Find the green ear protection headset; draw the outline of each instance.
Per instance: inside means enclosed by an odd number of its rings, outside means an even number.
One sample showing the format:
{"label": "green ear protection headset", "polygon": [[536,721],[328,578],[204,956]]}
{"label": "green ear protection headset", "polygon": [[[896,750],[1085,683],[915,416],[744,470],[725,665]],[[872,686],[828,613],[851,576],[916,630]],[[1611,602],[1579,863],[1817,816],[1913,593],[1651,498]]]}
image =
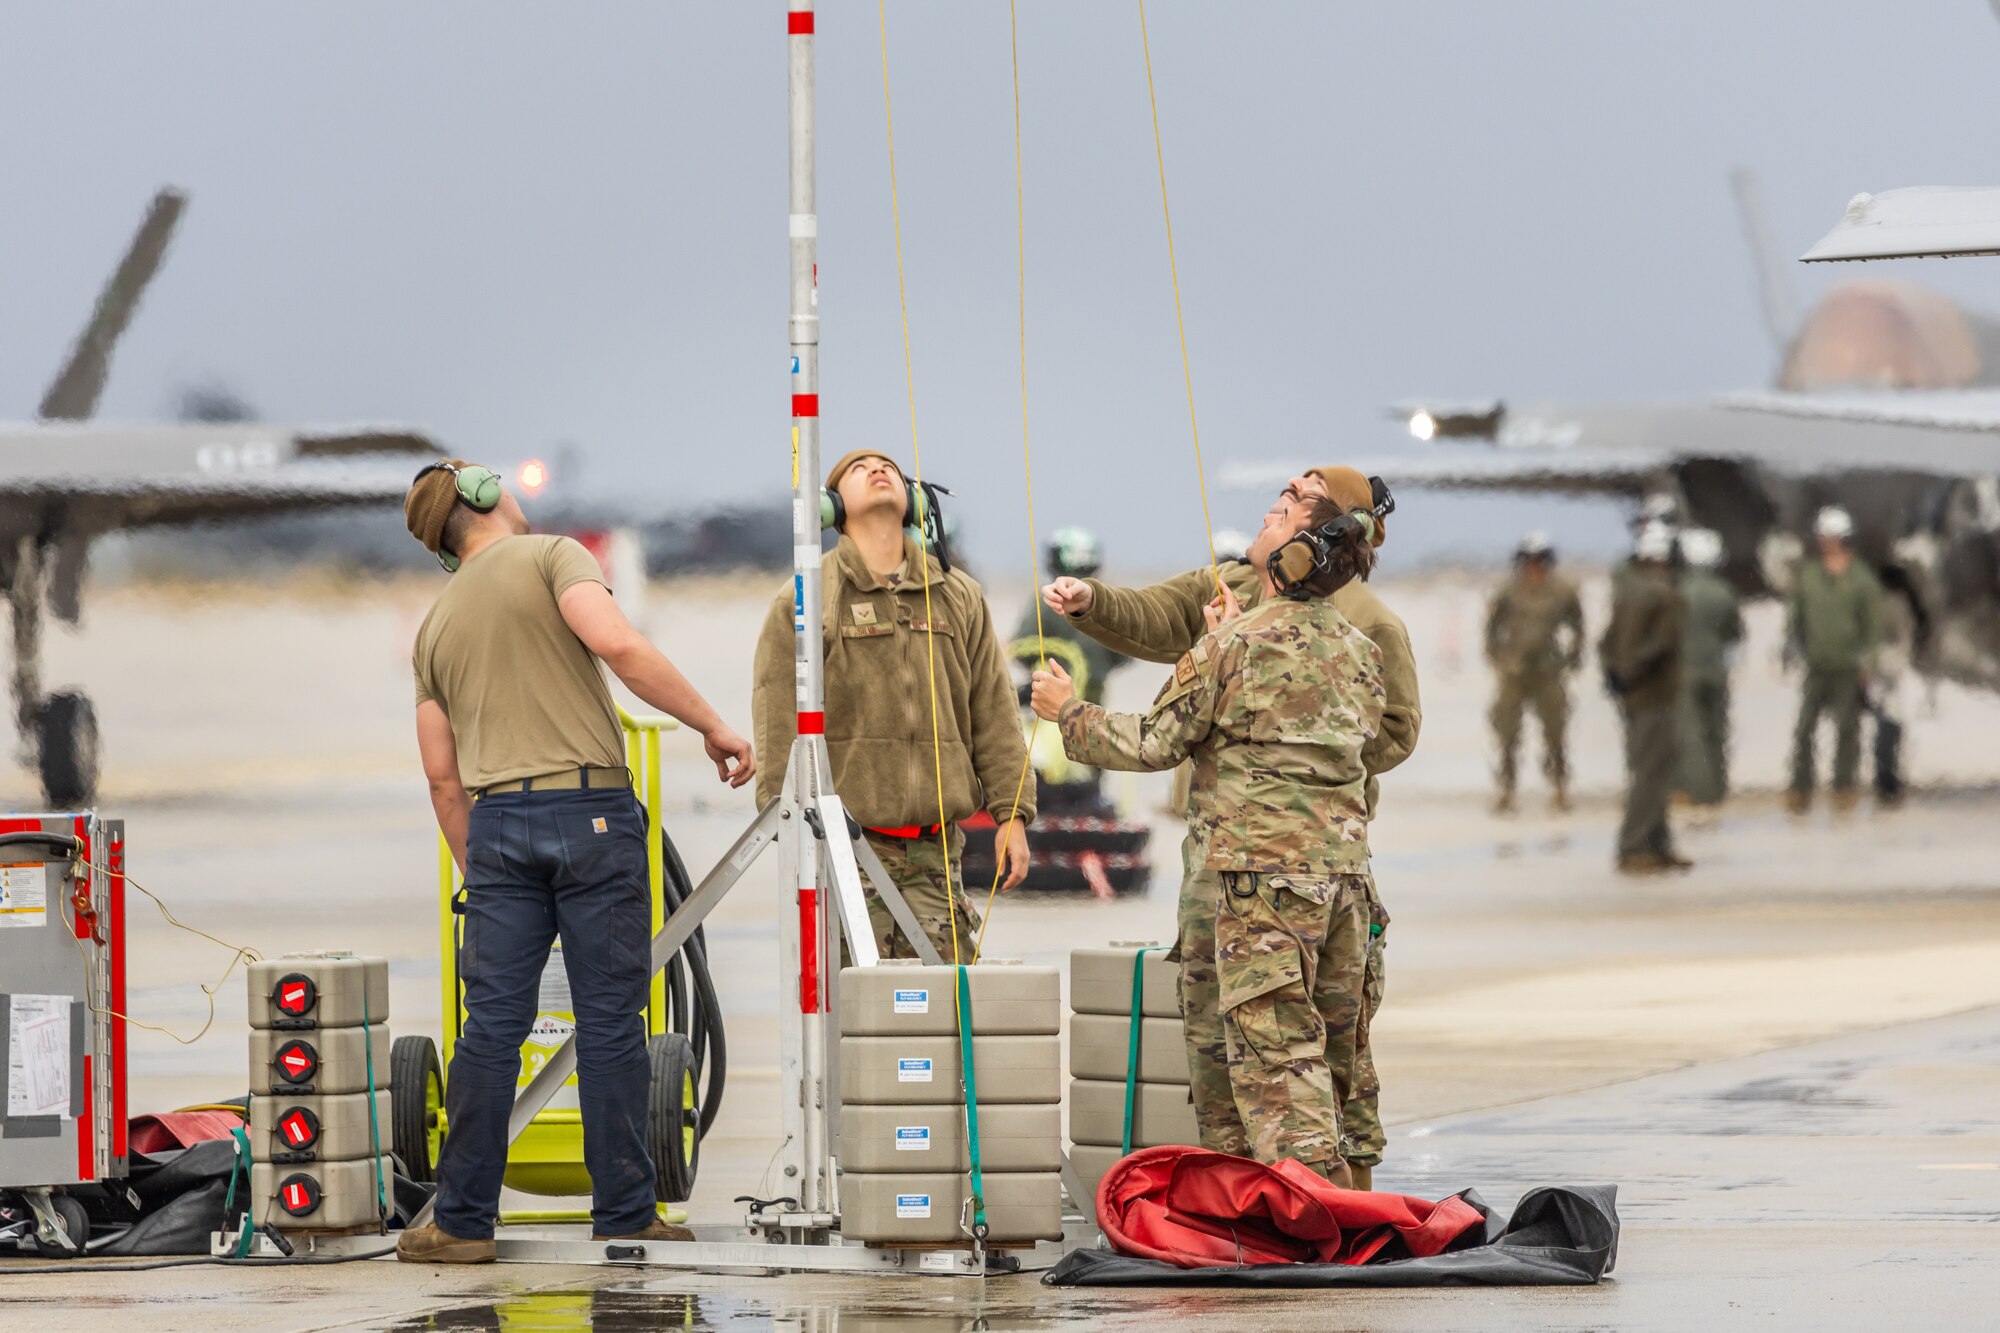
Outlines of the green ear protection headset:
{"label": "green ear protection headset", "polygon": [[[938,496],[954,494],[948,488],[931,482],[916,483],[905,478],[906,518],[905,531],[922,549],[936,556],[943,571],[949,573],[951,568]],[[847,516],[844,501],[836,489],[820,488],[820,525],[822,530],[843,530]]]}
{"label": "green ear protection headset", "polygon": [[[432,471],[446,471],[453,474],[456,500],[478,513],[490,513],[498,506],[502,493],[502,484],[497,474],[481,465],[458,466],[444,459],[427,465],[416,474],[413,483]],[[461,564],[457,555],[441,547],[436,554],[440,564],[448,573],[455,573]]]}
{"label": "green ear protection headset", "polygon": [[1377,528],[1377,521],[1395,510],[1395,501],[1386,483],[1379,477],[1370,477],[1372,507],[1338,515],[1320,527],[1300,532],[1271,553],[1267,561],[1267,568],[1280,594],[1294,600],[1308,600],[1312,595],[1305,586],[1310,579],[1330,566],[1333,550],[1358,528],[1364,541],[1372,541]]}

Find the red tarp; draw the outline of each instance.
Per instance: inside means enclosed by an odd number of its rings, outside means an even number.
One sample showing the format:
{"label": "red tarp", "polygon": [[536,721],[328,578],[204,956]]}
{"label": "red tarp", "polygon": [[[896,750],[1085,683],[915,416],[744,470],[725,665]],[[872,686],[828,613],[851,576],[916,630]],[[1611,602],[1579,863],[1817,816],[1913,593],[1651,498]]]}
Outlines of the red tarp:
{"label": "red tarp", "polygon": [[245,1119],[239,1115],[216,1111],[182,1111],[133,1117],[130,1122],[129,1137],[130,1151],[136,1155],[153,1155],[170,1149],[187,1148],[204,1141],[229,1138],[233,1130],[245,1125]]}
{"label": "red tarp", "polygon": [[1140,1150],[1116,1162],[1100,1183],[1096,1204],[1101,1228],[1116,1251],[1189,1268],[1279,1263],[1357,1264],[1440,1254],[1468,1230],[1483,1236],[1484,1218],[1478,1210],[1456,1196],[1437,1203],[1405,1196],[1337,1188],[1300,1163],[1286,1160],[1273,1167],[1242,1158],[1183,1145]]}

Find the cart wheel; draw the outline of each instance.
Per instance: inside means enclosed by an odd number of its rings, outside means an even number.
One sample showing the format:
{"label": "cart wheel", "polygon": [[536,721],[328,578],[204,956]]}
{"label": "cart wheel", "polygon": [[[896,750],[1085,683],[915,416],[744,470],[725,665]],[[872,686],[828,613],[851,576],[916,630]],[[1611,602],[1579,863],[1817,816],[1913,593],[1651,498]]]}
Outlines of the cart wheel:
{"label": "cart wheel", "polygon": [[408,1178],[417,1183],[433,1182],[443,1138],[443,1077],[436,1047],[428,1037],[406,1036],[393,1041],[390,1064],[392,1147]]}
{"label": "cart wheel", "polygon": [[699,1110],[697,1098],[697,1063],[687,1036],[670,1032],[650,1038],[648,1050],[652,1076],[649,1124],[649,1147],[655,1163],[657,1198],[666,1203],[686,1202],[693,1190],[697,1171],[699,1146]]}
{"label": "cart wheel", "polygon": [[62,1259],[81,1257],[90,1233],[89,1219],[82,1203],[68,1195],[51,1193],[49,1201],[53,1209],[61,1219],[74,1248],[70,1249],[55,1247],[44,1249],[37,1240],[33,1248],[44,1257]]}

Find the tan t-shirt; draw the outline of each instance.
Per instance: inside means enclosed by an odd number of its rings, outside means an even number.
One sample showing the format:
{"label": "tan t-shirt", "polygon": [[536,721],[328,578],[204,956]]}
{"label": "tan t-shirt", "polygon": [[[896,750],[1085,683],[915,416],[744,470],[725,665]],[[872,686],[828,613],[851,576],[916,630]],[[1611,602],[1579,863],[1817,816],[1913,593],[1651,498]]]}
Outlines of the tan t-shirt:
{"label": "tan t-shirt", "polygon": [[437,701],[451,723],[463,785],[472,792],[491,784],[584,767],[618,767],[625,764],[622,731],[601,665],[565,623],[556,601],[564,591],[582,581],[604,582],[597,562],[575,539],[533,534],[504,538],[481,550],[454,575],[418,631],[413,656],[417,702]]}

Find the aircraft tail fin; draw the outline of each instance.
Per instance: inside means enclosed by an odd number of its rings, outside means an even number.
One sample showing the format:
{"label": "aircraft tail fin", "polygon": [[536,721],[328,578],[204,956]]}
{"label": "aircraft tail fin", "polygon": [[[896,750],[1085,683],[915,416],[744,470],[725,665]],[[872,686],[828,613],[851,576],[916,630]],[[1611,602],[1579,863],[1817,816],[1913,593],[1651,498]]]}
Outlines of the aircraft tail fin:
{"label": "aircraft tail fin", "polygon": [[1763,317],[1774,346],[1782,356],[1798,327],[1797,306],[1784,261],[1778,252],[1763,205],[1760,186],[1756,174],[1745,168],[1737,168],[1731,172],[1731,184],[1755,272]]}
{"label": "aircraft tail fin", "polygon": [[145,290],[158,269],[187,200],[185,193],[170,187],[158,191],[124,257],[99,296],[94,309],[62,369],[49,386],[37,411],[43,420],[86,420],[94,414],[106,382],[111,354],[130,321]]}

